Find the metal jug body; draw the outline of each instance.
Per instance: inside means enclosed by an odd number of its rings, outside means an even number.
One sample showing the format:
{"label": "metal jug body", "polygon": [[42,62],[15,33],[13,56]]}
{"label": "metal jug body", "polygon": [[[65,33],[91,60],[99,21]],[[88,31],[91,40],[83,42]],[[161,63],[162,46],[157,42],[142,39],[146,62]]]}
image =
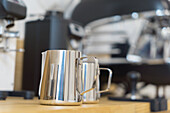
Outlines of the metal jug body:
{"label": "metal jug body", "polygon": [[[88,92],[87,93],[83,95],[83,103],[97,103],[99,102],[100,94],[98,94],[99,89],[100,85],[99,82],[99,78],[98,74],[99,76],[98,67],[98,62],[97,59],[95,64],[93,63],[83,63],[83,73],[82,71],[83,79],[83,90],[89,89],[93,83],[94,80],[96,79],[96,82],[95,87],[92,91]],[[97,79],[96,77],[95,79],[95,75],[97,75]]]}
{"label": "metal jug body", "polygon": [[[89,92],[87,92],[87,93],[83,95],[83,103],[86,104],[95,104],[99,102],[100,97],[100,93],[106,92],[109,91],[110,85],[111,84],[112,72],[110,69],[106,68],[99,68],[99,66],[98,59],[95,59],[95,64],[89,63],[84,63],[83,66],[82,76],[83,78],[83,90],[85,90],[89,88],[93,83],[92,80],[93,82],[96,78],[96,81],[95,88]],[[108,85],[106,90],[100,91],[100,82],[99,78],[100,74],[100,70],[104,70],[109,71]]]}
{"label": "metal jug body", "polygon": [[67,50],[47,50],[45,54],[45,61],[44,66],[42,63],[42,73],[43,71],[42,79],[40,85],[40,102],[41,104],[60,105],[80,105],[82,101],[81,95],[80,94],[77,90],[78,87],[80,87],[81,83],[80,84],[76,84],[77,76],[77,71],[76,71],[78,68],[76,63],[76,59],[81,57],[81,52],[77,51]]}

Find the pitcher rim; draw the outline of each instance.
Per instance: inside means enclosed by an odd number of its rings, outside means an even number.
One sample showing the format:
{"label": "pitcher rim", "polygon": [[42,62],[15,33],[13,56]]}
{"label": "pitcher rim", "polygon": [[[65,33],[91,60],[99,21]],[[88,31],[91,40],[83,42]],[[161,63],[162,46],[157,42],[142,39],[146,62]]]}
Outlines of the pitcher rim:
{"label": "pitcher rim", "polygon": [[46,52],[54,52],[52,51],[57,52],[65,51],[70,52],[80,52],[82,51],[74,50],[47,50],[43,52],[40,53],[42,54]]}

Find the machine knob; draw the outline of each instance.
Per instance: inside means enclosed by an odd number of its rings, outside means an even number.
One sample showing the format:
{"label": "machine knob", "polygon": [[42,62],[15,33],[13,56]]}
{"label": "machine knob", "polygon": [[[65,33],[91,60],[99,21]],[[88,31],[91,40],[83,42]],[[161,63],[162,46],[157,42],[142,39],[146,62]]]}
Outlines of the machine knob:
{"label": "machine knob", "polygon": [[131,71],[133,72],[129,72],[127,75],[127,79],[130,83],[131,95],[131,99],[134,100],[136,99],[136,95],[137,87],[136,89],[137,85],[137,82],[140,80],[141,76],[139,72]]}

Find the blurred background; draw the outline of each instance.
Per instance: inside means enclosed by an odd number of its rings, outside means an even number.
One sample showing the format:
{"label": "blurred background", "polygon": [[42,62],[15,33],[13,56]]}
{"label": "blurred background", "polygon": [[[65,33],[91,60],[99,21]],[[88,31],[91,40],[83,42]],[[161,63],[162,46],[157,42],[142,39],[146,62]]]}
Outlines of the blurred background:
{"label": "blurred background", "polygon": [[[100,66],[108,67],[112,69],[114,73],[114,75],[110,94],[115,97],[126,97],[133,98],[134,94],[136,98],[150,98],[161,97],[170,98],[170,44],[170,17],[169,6],[170,2],[166,0],[92,0],[47,0],[22,0],[27,8],[27,13],[25,19],[15,21],[15,26],[11,29],[20,33],[19,38],[10,38],[9,43],[10,43],[9,48],[23,50],[25,51],[16,51],[12,52],[3,50],[0,54],[0,90],[5,91],[34,91],[36,96],[38,95],[38,91],[41,72],[41,52],[50,49],[70,49],[82,51],[84,56],[96,56],[99,60]],[[107,83],[107,78],[105,75],[108,73],[101,72],[101,88],[105,88]],[[3,39],[0,45],[3,46]]]}

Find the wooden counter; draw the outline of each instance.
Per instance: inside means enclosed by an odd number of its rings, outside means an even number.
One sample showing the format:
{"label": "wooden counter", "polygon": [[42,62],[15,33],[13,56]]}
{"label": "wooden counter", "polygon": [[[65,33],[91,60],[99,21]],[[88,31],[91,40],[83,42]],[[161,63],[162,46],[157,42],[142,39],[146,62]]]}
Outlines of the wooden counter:
{"label": "wooden counter", "polygon": [[38,99],[35,98],[34,100],[24,100],[21,98],[9,98],[5,101],[0,101],[0,113],[149,113],[150,111],[149,107],[149,103],[142,103],[126,102],[122,102],[110,101],[105,98],[103,98],[101,99],[99,104],[84,104],[80,106],[51,106],[39,105],[39,103]]}

